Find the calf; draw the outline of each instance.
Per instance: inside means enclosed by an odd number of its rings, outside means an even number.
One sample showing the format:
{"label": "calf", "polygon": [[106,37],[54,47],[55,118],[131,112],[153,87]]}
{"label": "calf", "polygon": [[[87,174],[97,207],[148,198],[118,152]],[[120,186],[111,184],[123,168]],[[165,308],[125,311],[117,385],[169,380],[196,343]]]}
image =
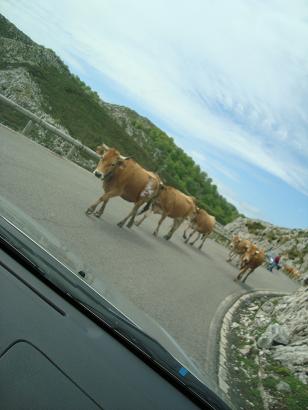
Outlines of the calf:
{"label": "calf", "polygon": [[153,201],[148,203],[141,213],[147,211],[141,219],[135,224],[139,226],[148,216],[151,212],[162,215],[156,228],[153,233],[153,235],[157,236],[160,227],[165,218],[169,217],[173,219],[173,224],[169,232],[163,237],[167,240],[169,240],[185,219],[190,218],[194,213],[196,209],[195,198],[188,196],[180,191],[170,186],[163,186],[157,196]]}
{"label": "calf", "polygon": [[[192,218],[188,226],[183,234],[183,238],[185,239],[185,243],[187,243],[195,233],[199,233],[194,241],[190,242],[190,245],[194,245],[197,240],[202,236],[201,241],[199,248],[201,250],[204,243],[206,239],[213,230],[216,221],[214,216],[210,215],[204,209],[197,208],[196,212]],[[192,230],[189,236],[185,235],[190,228]]]}

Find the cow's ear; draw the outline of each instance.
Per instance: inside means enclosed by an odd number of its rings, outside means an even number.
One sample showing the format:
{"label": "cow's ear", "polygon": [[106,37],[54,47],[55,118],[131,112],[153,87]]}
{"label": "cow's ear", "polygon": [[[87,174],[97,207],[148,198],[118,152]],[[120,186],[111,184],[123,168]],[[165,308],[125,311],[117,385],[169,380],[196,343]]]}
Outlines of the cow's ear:
{"label": "cow's ear", "polygon": [[95,152],[99,155],[103,155],[105,151],[104,147],[102,146],[104,145],[99,145],[101,146],[97,146],[95,151],[97,151]]}
{"label": "cow's ear", "polygon": [[125,160],[126,159],[124,159],[120,157],[116,160],[116,161],[115,165],[119,166],[123,165],[123,164]]}
{"label": "cow's ear", "polygon": [[103,149],[106,151],[107,151],[111,148],[105,144],[102,144]]}

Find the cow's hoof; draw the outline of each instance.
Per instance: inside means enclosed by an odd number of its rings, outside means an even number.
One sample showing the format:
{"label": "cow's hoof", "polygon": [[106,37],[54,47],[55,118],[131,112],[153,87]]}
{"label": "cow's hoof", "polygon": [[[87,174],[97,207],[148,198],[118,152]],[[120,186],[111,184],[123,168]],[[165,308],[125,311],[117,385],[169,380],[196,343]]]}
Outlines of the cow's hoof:
{"label": "cow's hoof", "polygon": [[192,246],[194,245],[192,241],[191,243],[188,244]]}
{"label": "cow's hoof", "polygon": [[131,228],[133,226],[134,222],[133,221],[129,221],[131,222],[128,222],[126,226],[129,228]]}
{"label": "cow's hoof", "polygon": [[94,215],[96,218],[100,218],[101,214],[102,213],[96,212],[95,211]]}
{"label": "cow's hoof", "polygon": [[155,230],[152,235],[155,237],[157,237],[157,232]]}
{"label": "cow's hoof", "polygon": [[169,240],[170,238],[170,236],[168,235],[166,235],[162,237],[166,240]]}
{"label": "cow's hoof", "polygon": [[89,207],[85,212],[86,215],[90,215],[93,213],[93,209],[92,211]]}
{"label": "cow's hoof", "polygon": [[233,281],[236,282],[239,280],[236,278],[234,278]]}
{"label": "cow's hoof", "polygon": [[122,222],[120,222],[116,225],[121,228],[123,227],[124,223],[125,222],[120,221]]}

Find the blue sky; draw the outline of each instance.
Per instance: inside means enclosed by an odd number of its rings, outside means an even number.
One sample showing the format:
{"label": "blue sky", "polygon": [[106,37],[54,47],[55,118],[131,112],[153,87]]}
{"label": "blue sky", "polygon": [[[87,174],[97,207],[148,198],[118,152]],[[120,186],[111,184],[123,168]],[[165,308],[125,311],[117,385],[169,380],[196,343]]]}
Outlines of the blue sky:
{"label": "blue sky", "polygon": [[167,0],[99,0],[79,1],[1,0],[1,12],[35,41],[54,50],[74,72],[109,102],[128,106],[150,119],[169,134],[212,178],[221,193],[247,216],[263,219],[281,226],[308,228],[308,2],[295,0],[216,0]]}

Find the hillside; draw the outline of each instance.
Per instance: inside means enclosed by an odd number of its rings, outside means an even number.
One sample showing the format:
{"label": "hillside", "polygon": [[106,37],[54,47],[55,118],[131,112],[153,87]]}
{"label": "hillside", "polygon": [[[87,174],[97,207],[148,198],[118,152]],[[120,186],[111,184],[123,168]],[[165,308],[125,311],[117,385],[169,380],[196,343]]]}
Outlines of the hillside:
{"label": "hillside", "polygon": [[[219,222],[225,224],[235,219],[238,215],[236,208],[220,195],[211,179],[181,148],[177,147],[173,140],[147,119],[128,108],[103,102],[95,91],[91,90],[84,82],[70,72],[68,68],[53,51],[37,44],[11,24],[4,16],[0,15],[0,92],[44,119],[60,128],[93,149],[103,142],[118,149],[125,155],[131,156],[148,169],[158,172],[166,183],[174,186],[189,194],[198,198],[200,205],[216,216]],[[70,151],[69,145],[37,126],[33,126],[28,136],[63,155]],[[0,102],[0,121],[16,130],[23,130],[27,121],[25,117]],[[80,158],[80,154],[75,154],[70,158],[89,168],[95,166],[89,158]]]}
{"label": "hillside", "polygon": [[238,234],[243,237],[251,239],[267,252],[276,255],[283,255],[281,262],[298,268],[303,273],[308,272],[308,229],[291,229],[278,227],[264,221],[248,219],[249,218],[240,217],[231,223],[226,225],[224,229],[228,235],[233,235]]}

